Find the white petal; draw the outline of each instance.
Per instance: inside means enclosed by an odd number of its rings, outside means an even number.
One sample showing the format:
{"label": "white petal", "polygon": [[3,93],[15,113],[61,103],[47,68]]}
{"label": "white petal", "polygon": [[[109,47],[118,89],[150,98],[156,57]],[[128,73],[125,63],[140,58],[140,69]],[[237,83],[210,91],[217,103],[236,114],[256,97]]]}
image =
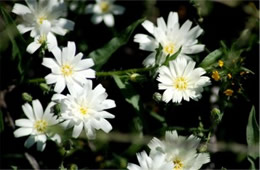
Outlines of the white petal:
{"label": "white petal", "polygon": [[33,122],[31,120],[27,119],[19,119],[15,121],[15,125],[17,126],[24,127],[28,127],[32,128],[33,126]]}
{"label": "white petal", "polygon": [[52,74],[48,74],[45,78],[47,84],[52,84],[57,82],[59,75]]}
{"label": "white petal", "polygon": [[152,53],[146,57],[147,58],[143,61],[143,65],[146,67],[153,66],[155,64],[155,60],[156,52],[154,52]]}
{"label": "white petal", "polygon": [[51,50],[51,51],[59,65],[62,65],[61,62],[62,64],[61,59],[61,49],[58,47],[54,48]]}
{"label": "white petal", "polygon": [[37,120],[41,120],[43,115],[43,109],[41,104],[39,100],[37,99],[35,100],[33,100],[32,103],[33,109],[36,119]]}
{"label": "white petal", "polygon": [[74,22],[63,18],[60,18],[54,25],[51,30],[53,32],[60,35],[64,36],[67,32],[73,30],[74,28],[74,24],[75,26]]}
{"label": "white petal", "polygon": [[56,37],[55,36],[55,35],[50,32],[49,32],[47,36],[47,43],[48,51],[52,51],[54,49],[59,47],[56,46],[58,46]]}
{"label": "white petal", "polygon": [[46,143],[41,142],[37,142],[37,150],[42,152],[45,148],[46,147]]}
{"label": "white petal", "polygon": [[31,13],[30,9],[26,6],[21,4],[15,3],[13,8],[12,11],[14,13],[18,15],[23,15],[27,13]]}
{"label": "white petal", "polygon": [[123,6],[117,5],[113,5],[113,7],[112,12],[116,15],[120,15],[124,13],[125,9]]}
{"label": "white petal", "polygon": [[182,52],[185,54],[194,54],[204,51],[205,47],[205,45],[199,44],[191,46],[185,46]]}
{"label": "white petal", "polygon": [[94,14],[91,18],[91,22],[94,24],[98,24],[102,22],[103,18],[101,15]]}
{"label": "white petal", "polygon": [[107,26],[109,27],[113,27],[114,25],[114,18],[112,14],[106,14],[102,17],[104,17],[104,21]]}
{"label": "white petal", "polygon": [[87,5],[85,9],[85,13],[88,14],[93,13],[93,9],[94,5],[92,4],[88,4],[90,5]]}
{"label": "white petal", "polygon": [[60,93],[65,89],[66,85],[65,83],[65,79],[59,76],[57,80],[57,82],[54,88],[54,91],[58,93]]}
{"label": "white petal", "polygon": [[53,58],[43,58],[42,66],[43,64],[44,66],[49,68],[52,69],[60,69],[60,67],[57,63]]}
{"label": "white petal", "polygon": [[73,129],[72,136],[72,137],[77,138],[78,138],[78,137],[82,131],[83,127],[83,123],[82,121],[79,125],[75,125]]}
{"label": "white petal", "polygon": [[[74,58],[76,51],[76,47],[75,42],[73,42],[69,41],[67,47],[68,57],[70,58]],[[72,61],[71,59],[70,61]]]}
{"label": "white petal", "polygon": [[174,29],[176,22],[178,25],[179,22],[178,17],[178,13],[174,12],[170,12],[168,18],[167,24],[168,28],[169,29],[173,30],[173,27]]}
{"label": "white petal", "polygon": [[23,111],[28,118],[33,121],[35,120],[35,116],[34,115],[33,110],[30,104],[26,103],[23,105],[22,106]]}
{"label": "white petal", "polygon": [[19,24],[17,27],[18,31],[22,34],[23,34],[33,29],[33,27],[24,25],[25,24]]}
{"label": "white petal", "polygon": [[26,51],[30,53],[31,54],[33,54],[36,50],[40,48],[41,44],[37,42],[33,41],[35,42],[30,43],[28,47],[27,46]]}
{"label": "white petal", "polygon": [[143,22],[142,25],[149,33],[153,34],[154,32],[154,24],[150,21],[147,20]]}
{"label": "white petal", "polygon": [[37,7],[37,1],[35,0],[25,0],[25,1],[29,7],[32,11],[35,11]]}
{"label": "white petal", "polygon": [[32,132],[32,128],[20,128],[14,131],[14,135],[16,138],[24,136],[27,136],[31,134]]}
{"label": "white petal", "polygon": [[152,39],[152,37],[145,34],[136,34],[134,37],[134,42],[141,43],[150,43],[151,41],[155,41],[153,37]]}
{"label": "white petal", "polygon": [[24,144],[24,145],[26,148],[30,148],[36,141],[35,142],[35,137],[31,135],[31,136],[28,137]]}
{"label": "white petal", "polygon": [[159,27],[164,31],[166,32],[167,31],[167,27],[165,22],[163,18],[161,17],[157,19],[157,23],[158,27]]}
{"label": "white petal", "polygon": [[105,119],[101,118],[100,122],[101,124],[101,128],[103,131],[107,133],[111,131],[112,129],[112,127],[110,123]]}

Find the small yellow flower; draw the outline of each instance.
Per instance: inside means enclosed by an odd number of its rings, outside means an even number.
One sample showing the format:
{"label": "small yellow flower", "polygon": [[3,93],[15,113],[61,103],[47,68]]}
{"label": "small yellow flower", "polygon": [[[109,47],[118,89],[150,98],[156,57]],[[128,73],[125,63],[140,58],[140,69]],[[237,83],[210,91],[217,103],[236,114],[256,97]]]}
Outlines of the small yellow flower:
{"label": "small yellow flower", "polygon": [[211,76],[215,81],[219,81],[220,80],[220,76],[218,72],[219,71],[213,71],[212,76]]}
{"label": "small yellow flower", "polygon": [[233,76],[229,73],[228,72],[227,76],[230,80],[232,77]]}
{"label": "small yellow flower", "polygon": [[227,96],[232,96],[234,91],[232,89],[228,89],[224,91],[224,94]]}
{"label": "small yellow flower", "polygon": [[219,60],[218,63],[219,67],[223,67],[224,63],[222,60]]}

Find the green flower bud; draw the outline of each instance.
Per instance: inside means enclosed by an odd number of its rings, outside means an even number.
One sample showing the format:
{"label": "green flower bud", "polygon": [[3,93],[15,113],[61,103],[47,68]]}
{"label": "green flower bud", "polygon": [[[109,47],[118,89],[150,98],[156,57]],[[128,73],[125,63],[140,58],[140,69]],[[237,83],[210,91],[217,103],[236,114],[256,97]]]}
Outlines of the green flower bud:
{"label": "green flower bud", "polygon": [[211,112],[212,119],[215,121],[217,122],[215,123],[219,123],[222,119],[223,113],[217,108],[213,108]]}
{"label": "green flower bud", "polygon": [[48,92],[50,91],[50,87],[45,83],[40,83],[40,87],[43,91]]}
{"label": "green flower bud", "polygon": [[31,95],[25,92],[23,93],[22,94],[22,99],[27,102],[31,102],[33,98],[32,97]]}
{"label": "green flower bud", "polygon": [[153,99],[157,102],[163,101],[162,100],[162,95],[160,93],[156,92],[153,94]]}

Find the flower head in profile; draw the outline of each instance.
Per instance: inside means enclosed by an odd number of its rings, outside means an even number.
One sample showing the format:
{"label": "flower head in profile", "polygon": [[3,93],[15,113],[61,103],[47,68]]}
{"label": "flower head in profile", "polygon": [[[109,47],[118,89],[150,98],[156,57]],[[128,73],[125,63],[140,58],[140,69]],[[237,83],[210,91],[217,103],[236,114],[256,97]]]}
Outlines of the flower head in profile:
{"label": "flower head in profile", "polygon": [[166,154],[164,154],[160,152],[155,153],[152,157],[147,155],[148,154],[144,151],[140,153],[137,153],[137,158],[140,165],[140,166],[135,164],[129,163],[128,164],[127,169],[130,170],[173,170],[174,165],[173,162],[166,161]]}
{"label": "flower head in profile", "polygon": [[[157,27],[150,21],[146,20],[142,25],[153,37],[145,34],[139,34],[135,35],[134,40],[135,42],[139,43],[139,48],[143,50],[153,52],[142,62],[146,67],[150,66],[154,66],[156,63],[160,65],[165,62],[167,56],[170,56],[176,53],[181,48],[180,55],[179,53],[178,57],[190,58],[187,54],[193,54],[201,52],[204,50],[204,45],[198,43],[197,38],[202,34],[203,30],[198,26],[194,26],[191,30],[192,22],[188,20],[180,27],[178,16],[177,12],[170,12],[168,17],[167,24],[162,17],[157,19]],[[159,43],[162,47],[162,54],[157,62],[156,60],[156,49],[159,48]]]}
{"label": "flower head in profile", "polygon": [[60,138],[58,134],[53,135],[51,131],[51,127],[57,124],[58,124],[57,117],[51,112],[51,108],[56,104],[52,102],[47,106],[47,107],[45,111],[44,112],[41,104],[39,100],[33,100],[32,103],[32,107],[31,105],[27,103],[22,106],[22,108],[24,112],[28,119],[19,119],[15,121],[15,125],[21,127],[14,131],[15,138],[16,137],[28,136],[30,137],[26,140],[25,145],[28,149],[30,147],[35,143],[37,143],[37,150],[42,151],[43,151],[46,145],[47,136],[54,140],[56,140],[60,143]]}
{"label": "flower head in profile", "polygon": [[114,4],[114,0],[96,0],[96,4],[91,4],[86,7],[86,13],[93,13],[91,20],[94,24],[98,24],[102,22],[104,19],[104,23],[109,27],[113,27],[114,25],[114,16],[112,15],[120,15],[124,13],[125,8],[119,5]]}
{"label": "flower head in profile", "polygon": [[159,89],[161,90],[165,90],[163,94],[162,100],[166,102],[167,103],[171,100],[175,103],[180,103],[183,99],[187,101],[191,100],[189,99],[198,100],[201,96],[201,92],[203,91],[203,87],[209,85],[210,81],[209,77],[203,76],[202,75],[206,73],[205,70],[199,67],[194,69],[196,63],[192,61],[188,61],[184,58],[177,58],[177,59],[169,62],[169,67],[163,66],[159,68],[159,75],[157,79],[160,83],[159,84]]}
{"label": "flower head in profile", "polygon": [[84,129],[86,134],[89,139],[95,139],[95,131],[101,129],[105,132],[108,133],[112,128],[111,124],[105,119],[109,118],[113,118],[115,116],[104,110],[116,107],[114,100],[108,99],[107,98],[108,95],[102,85],[100,84],[93,89],[92,88],[92,81],[88,80],[86,84],[82,87],[76,88],[69,94],[65,96],[61,94],[55,94],[51,100],[56,100],[61,101],[61,118],[64,122],[63,125],[68,128],[73,127],[72,137],[77,138]]}
{"label": "flower head in profile", "polygon": [[66,6],[65,2],[58,0],[39,0],[39,2],[36,0],[25,0],[27,5],[28,6],[22,5],[24,4],[15,3],[14,8],[13,6],[12,12],[23,17],[24,22],[18,25],[17,27],[20,33],[22,34],[27,32],[30,31],[30,35],[31,37],[35,37],[40,34],[40,28],[44,21],[48,21],[50,24],[50,32],[60,35],[64,35],[69,31],[74,29],[74,22],[64,18],[60,17],[65,16],[66,12]]}
{"label": "flower head in profile", "polygon": [[35,37],[33,42],[29,44],[29,45],[26,50],[30,53],[32,54],[38,49],[41,47],[45,49],[47,46],[48,51],[50,51],[55,48],[57,47],[57,40],[55,36],[54,36],[52,32],[50,32],[50,26],[51,26],[49,22],[47,21],[43,21],[43,23],[40,28],[40,34]]}
{"label": "flower head in profile", "polygon": [[94,63],[92,59],[82,59],[83,55],[82,53],[78,53],[76,56],[76,46],[74,42],[68,42],[68,45],[61,50],[59,47],[55,48],[51,51],[56,59],[50,58],[43,58],[43,65],[51,69],[52,73],[49,74],[45,77],[47,84],[53,84],[55,83],[54,91],[58,93],[60,93],[64,90],[66,86],[70,92],[75,88],[79,88],[83,84],[87,82],[87,78],[95,78],[95,71],[89,68],[94,65]]}
{"label": "flower head in profile", "polygon": [[150,153],[151,156],[160,152],[164,154],[166,154],[166,161],[169,162],[173,162],[174,166],[173,170],[177,170],[188,169],[196,170],[200,169],[202,165],[207,163],[210,162],[210,158],[208,153],[199,153],[198,154],[197,149],[200,143],[200,139],[196,138],[195,136],[191,135],[187,138],[183,136],[178,136],[177,132],[175,131],[167,131],[165,136],[165,140],[163,141],[160,140],[154,137],[148,145],[151,150]]}

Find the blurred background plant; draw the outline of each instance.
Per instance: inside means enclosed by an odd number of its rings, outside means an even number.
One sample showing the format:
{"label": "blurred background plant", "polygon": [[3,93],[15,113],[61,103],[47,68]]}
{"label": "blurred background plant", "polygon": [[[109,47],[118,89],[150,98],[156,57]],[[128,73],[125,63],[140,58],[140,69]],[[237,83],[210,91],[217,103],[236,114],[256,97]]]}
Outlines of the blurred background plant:
{"label": "blurred background plant", "polygon": [[[77,47],[85,56],[93,58],[96,64],[97,78],[94,83],[100,82],[106,89],[111,99],[116,100],[117,108],[110,111],[117,117],[111,123],[114,130],[108,134],[99,132],[95,141],[88,140],[83,136],[76,140],[69,139],[64,141],[58,146],[53,142],[48,142],[48,146],[45,151],[41,153],[36,151],[35,147],[28,149],[23,147],[24,139],[17,139],[13,137],[14,125],[14,120],[23,117],[21,105],[34,99],[40,99],[45,107],[54,93],[51,87],[45,84],[43,77],[48,73],[48,69],[41,66],[42,56],[41,52],[31,55],[24,50],[32,39],[27,35],[20,35],[15,26],[21,19],[11,12],[15,1],[0,1],[0,129],[1,133],[0,162],[0,168],[6,169],[29,168],[37,169],[50,168],[72,169],[93,168],[126,168],[127,162],[137,162],[135,153],[148,149],[146,145],[154,135],[162,139],[166,130],[178,130],[178,134],[187,135],[193,134],[202,138],[203,143],[200,148],[200,152],[209,151],[211,155],[211,163],[202,167],[209,169],[240,169],[259,169],[259,43],[259,1],[222,0],[158,1],[154,0],[138,1],[120,1],[115,1],[126,8],[125,14],[116,17],[114,28],[108,28],[103,24],[93,25],[90,20],[90,16],[84,13],[86,5],[95,1],[67,1],[69,7],[67,18],[75,22],[75,29],[63,37],[58,37],[59,46],[65,46],[68,40],[76,42]],[[188,19],[204,28],[204,33],[199,40],[207,46],[205,52],[193,56],[194,60],[207,71],[208,76],[211,77],[212,85],[206,88],[202,98],[199,102],[193,101],[185,102],[181,104],[163,103],[157,86],[158,82],[149,75],[149,70],[143,69],[142,62],[148,53],[138,49],[138,45],[133,42],[133,34],[145,31],[140,25],[144,18],[155,22],[157,17],[161,16],[166,19],[170,11],[177,11],[179,15],[181,24]],[[50,57],[52,53],[46,52],[45,56]],[[65,136],[71,136],[67,130]]]}

